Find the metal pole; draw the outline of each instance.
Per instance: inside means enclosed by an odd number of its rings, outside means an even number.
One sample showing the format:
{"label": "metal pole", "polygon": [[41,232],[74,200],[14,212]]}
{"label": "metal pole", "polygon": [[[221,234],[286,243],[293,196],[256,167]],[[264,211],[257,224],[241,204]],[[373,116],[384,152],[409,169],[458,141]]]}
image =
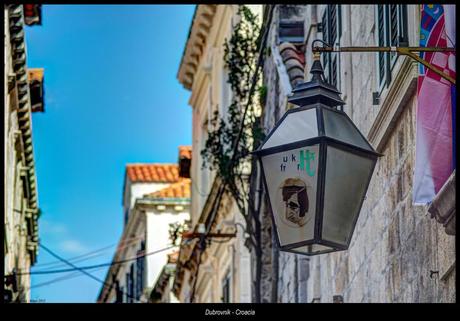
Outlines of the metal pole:
{"label": "metal pole", "polygon": [[[410,57],[423,65],[438,75],[455,85],[456,84],[456,80],[428,62],[424,60],[413,52],[456,52],[456,48],[444,47],[375,47],[377,46],[361,47],[362,46],[348,47],[330,46],[330,45],[321,40],[318,39],[313,41],[312,46],[312,50],[314,53],[327,52],[395,52],[400,55],[405,55]],[[314,46],[315,42],[320,42],[325,45],[322,47]]]}

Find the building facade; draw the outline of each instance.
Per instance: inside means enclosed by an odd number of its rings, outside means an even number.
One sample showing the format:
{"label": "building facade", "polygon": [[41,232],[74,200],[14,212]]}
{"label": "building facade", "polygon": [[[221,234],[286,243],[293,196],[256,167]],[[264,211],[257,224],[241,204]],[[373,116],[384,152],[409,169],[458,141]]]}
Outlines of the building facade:
{"label": "building facade", "polygon": [[[105,281],[106,285],[100,291],[98,302],[121,303],[146,303],[151,301],[150,299],[152,290],[161,277],[164,267],[169,261],[169,255],[174,252],[169,233],[171,224],[182,224],[189,220],[190,202],[190,178],[179,177],[179,164],[127,164],[126,169],[123,196],[124,230]],[[182,156],[184,147],[180,149]]]}
{"label": "building facade", "polygon": [[178,251],[168,255],[168,260],[166,264],[163,268],[152,290],[149,298],[151,303],[180,303],[176,297],[172,292],[178,254]]}
{"label": "building facade", "polygon": [[[228,233],[237,232],[235,237],[228,240],[219,240],[208,237],[205,249],[201,248],[197,239],[184,239],[181,246],[176,269],[173,290],[180,302],[251,302],[250,254],[244,244],[245,240],[242,229],[237,226],[245,226],[244,220],[232,198],[224,193],[217,209],[213,209],[221,183],[218,175],[204,166],[201,152],[205,146],[214,112],[218,111],[220,117],[225,116],[232,100],[232,95],[224,59],[224,42],[231,38],[233,28],[238,20],[238,5],[197,5],[184,51],[178,74],[179,82],[192,93],[189,102],[193,110],[193,134],[191,173],[192,184],[191,195],[191,223],[189,232],[197,232],[201,227],[213,233]],[[261,6],[249,6],[252,11],[261,17]]]}
{"label": "building facade", "polygon": [[38,220],[40,212],[38,202],[37,180],[35,170],[32,136],[32,112],[39,111],[44,111],[43,86],[43,69],[31,69],[27,68],[26,54],[25,27],[41,23],[41,5],[4,5],[4,135],[5,139],[4,152],[4,209],[5,217],[3,234],[4,238],[4,269],[5,281],[4,286],[5,302],[30,302],[30,296],[30,267],[36,263],[38,252]]}
{"label": "building facade", "polygon": [[[338,88],[346,104],[344,110],[377,151],[385,155],[378,160],[348,251],[308,257],[279,251],[273,241],[273,229],[267,202],[263,213],[264,237],[263,302],[455,302],[455,171],[430,205],[416,207],[412,202],[415,147],[418,63],[408,57],[385,53],[357,53],[323,53],[321,58],[326,80]],[[271,51],[264,63],[264,83],[269,89],[263,114],[263,122],[266,133],[270,131],[286,110],[293,107],[286,100],[296,83],[310,80],[309,70],[313,61],[311,47],[313,40],[320,39],[332,45],[349,46],[419,46],[420,5],[276,5],[268,39]]]}

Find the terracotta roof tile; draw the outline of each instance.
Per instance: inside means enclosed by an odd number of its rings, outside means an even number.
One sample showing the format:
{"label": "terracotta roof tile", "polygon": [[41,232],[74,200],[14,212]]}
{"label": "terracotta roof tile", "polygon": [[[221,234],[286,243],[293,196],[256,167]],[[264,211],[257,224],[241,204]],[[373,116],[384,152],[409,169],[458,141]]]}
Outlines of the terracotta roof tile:
{"label": "terracotta roof tile", "polygon": [[179,165],[179,176],[185,178],[190,178],[190,169],[192,154],[192,146],[179,146],[179,161],[178,159]]}
{"label": "terracotta roof tile", "polygon": [[191,159],[192,155],[192,146],[179,146],[179,159],[185,158],[190,159]]}
{"label": "terracotta roof tile", "polygon": [[178,164],[128,164],[126,167],[126,171],[129,179],[133,182],[142,182],[165,183],[172,183],[177,182],[179,178],[178,173]]}
{"label": "terracotta roof tile", "polygon": [[37,81],[42,82],[44,75],[44,68],[28,68],[27,70],[28,80],[29,82],[33,81]]}
{"label": "terracotta roof tile", "polygon": [[191,184],[191,180],[189,179],[181,179],[180,181],[172,184],[167,187],[160,190],[152,193],[146,194],[146,196],[153,198],[190,198],[191,194],[190,188]]}
{"label": "terracotta roof tile", "polygon": [[168,263],[177,263],[177,261],[179,254],[179,250],[177,250],[169,254],[167,254],[168,258]]}
{"label": "terracotta roof tile", "polygon": [[41,25],[41,4],[25,4],[23,5],[24,13],[24,21],[26,25]]}
{"label": "terracotta roof tile", "polygon": [[293,44],[288,42],[283,42],[279,47],[281,56],[286,67],[291,84],[294,88],[299,82],[304,82],[305,55],[303,51],[299,49]]}

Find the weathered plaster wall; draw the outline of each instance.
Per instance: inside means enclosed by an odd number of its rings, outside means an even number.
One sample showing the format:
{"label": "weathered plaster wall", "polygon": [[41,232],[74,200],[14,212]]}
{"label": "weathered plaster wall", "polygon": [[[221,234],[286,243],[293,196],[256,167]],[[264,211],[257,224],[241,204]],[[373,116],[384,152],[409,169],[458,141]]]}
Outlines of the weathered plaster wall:
{"label": "weathered plaster wall", "polygon": [[[11,52],[12,52],[9,28],[8,10],[5,6],[4,13],[4,45],[4,65],[5,69],[4,76],[4,130],[5,144],[3,157],[5,162],[4,169],[4,195],[5,205],[4,209],[5,213],[4,224],[4,240],[5,244],[4,251],[4,275],[10,275],[15,267],[17,271],[29,271],[31,266],[31,259],[27,247],[27,239],[28,235],[25,217],[25,210],[27,201],[23,192],[22,180],[20,176],[20,169],[23,165],[24,153],[21,142],[20,129],[18,124],[17,101],[17,87],[9,91],[8,88],[8,76],[14,75],[13,62]],[[20,302],[30,302],[30,275],[17,275],[18,292],[14,294],[13,300],[18,298]]]}

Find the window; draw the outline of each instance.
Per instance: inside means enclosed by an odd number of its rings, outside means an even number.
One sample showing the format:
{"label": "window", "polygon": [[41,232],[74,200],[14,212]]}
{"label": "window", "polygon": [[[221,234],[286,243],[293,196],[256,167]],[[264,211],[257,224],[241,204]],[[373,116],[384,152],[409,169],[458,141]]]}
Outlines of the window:
{"label": "window", "polygon": [[[203,193],[200,193],[202,200],[203,205],[205,201],[210,189],[210,173],[209,164],[207,164],[206,167],[200,167],[200,180],[201,192]],[[203,123],[201,129],[201,146],[200,150],[204,150],[206,147],[206,142],[208,139],[208,124],[209,122],[207,118],[206,118]],[[202,166],[203,162],[203,158],[202,157],[202,162],[200,166]]]}
{"label": "window", "polygon": [[134,264],[131,264],[130,269],[130,270],[126,275],[126,285],[127,289],[126,294],[126,302],[130,303],[134,302],[133,297],[134,299]]}
{"label": "window", "polygon": [[293,21],[280,19],[279,24],[279,40],[278,38],[279,43],[287,42],[303,44],[304,42],[304,21]]}
{"label": "window", "polygon": [[126,226],[127,220],[128,222],[129,213],[129,207],[125,209],[124,218],[124,222]]}
{"label": "window", "polygon": [[[376,19],[377,29],[377,44],[379,47],[386,46],[408,46],[407,19],[407,5],[389,4],[391,5],[377,5]],[[379,93],[383,90],[384,86],[388,86],[391,81],[391,71],[397,59],[398,55],[393,52],[379,52],[377,55],[377,76],[379,88]]]}
{"label": "window", "polygon": [[34,80],[30,82],[29,86],[30,90],[31,104],[32,112],[43,112],[44,110],[44,92],[43,85],[42,81]]}
{"label": "window", "polygon": [[223,280],[222,285],[222,302],[225,303],[230,303],[231,301],[231,277],[230,272],[228,272]]}
{"label": "window", "polygon": [[146,254],[145,253],[145,244],[142,240],[141,245],[139,250],[137,253],[138,258],[136,260],[136,273],[137,271],[136,280],[136,299],[139,300],[142,295],[144,283],[144,270],[145,258],[144,256],[140,257],[138,256]]}
{"label": "window", "polygon": [[118,281],[115,281],[116,297],[116,303],[122,303],[123,301],[123,288],[121,287],[120,286]]}
{"label": "window", "polygon": [[228,77],[229,72],[225,65],[222,69],[221,74],[221,86],[220,88],[221,92],[221,96],[219,106],[219,110],[220,118],[224,119],[227,122],[228,109],[232,103],[232,99],[231,86],[229,82],[229,75]]}
{"label": "window", "polygon": [[[339,45],[342,32],[341,5],[327,5],[325,9],[320,27],[322,34],[322,40],[332,46]],[[324,70],[324,75],[327,82],[337,88],[340,87],[339,77],[340,73],[340,62],[339,53],[333,53],[330,52],[322,54],[322,63]]]}
{"label": "window", "polygon": [[131,294],[130,291],[131,286],[130,281],[131,281],[130,274],[128,273],[126,273],[126,287],[125,298],[125,302],[129,303],[130,301]]}
{"label": "window", "polygon": [[130,269],[130,274],[129,272],[130,280],[130,286],[129,290],[130,296],[130,301],[131,303],[134,302],[134,291],[135,287],[134,270],[134,264],[131,264]]}

